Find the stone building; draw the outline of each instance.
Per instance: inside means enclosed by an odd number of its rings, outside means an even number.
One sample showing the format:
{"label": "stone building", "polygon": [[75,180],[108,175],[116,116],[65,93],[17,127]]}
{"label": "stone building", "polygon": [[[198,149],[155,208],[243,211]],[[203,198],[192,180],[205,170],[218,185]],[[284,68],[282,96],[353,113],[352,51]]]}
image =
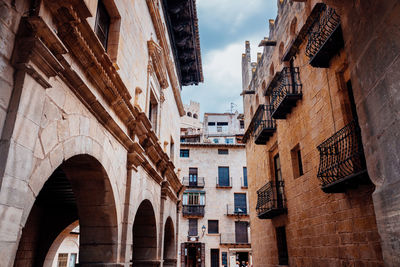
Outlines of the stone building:
{"label": "stone building", "polygon": [[[181,180],[185,188],[183,192],[181,202],[182,206],[180,216],[179,224],[180,266],[209,266],[213,267],[226,266],[234,266],[237,260],[247,262],[251,261],[251,252],[250,237],[248,231],[248,223],[249,219],[247,195],[247,175],[245,149],[244,145],[238,142],[244,131],[244,124],[240,122],[238,113],[205,113],[202,127],[203,131],[197,134],[187,135],[185,130],[182,130],[180,155],[181,163]],[[192,128],[182,124],[185,129]]]}
{"label": "stone building", "polygon": [[0,266],[43,266],[48,253],[55,252],[50,248],[78,224],[80,228],[79,249],[79,266],[176,266],[178,221],[177,204],[182,185],[176,173],[179,153],[179,120],[185,113],[180,94],[182,86],[196,84],[203,81],[195,0],[149,0],[143,1],[85,0],[57,1],[0,0],[0,134]]}
{"label": "stone building", "polygon": [[259,42],[265,48],[254,63],[250,58],[250,44],[246,42],[246,52],[242,55],[243,95],[246,131],[243,140],[246,144],[248,171],[251,178],[249,185],[249,198],[254,266],[384,266],[399,266],[400,206],[398,202],[400,164],[397,154],[400,148],[398,135],[399,123],[398,100],[399,86],[397,79],[399,66],[400,36],[398,32],[400,3],[396,1],[304,1],[278,0],[278,16],[269,23],[269,36]]}

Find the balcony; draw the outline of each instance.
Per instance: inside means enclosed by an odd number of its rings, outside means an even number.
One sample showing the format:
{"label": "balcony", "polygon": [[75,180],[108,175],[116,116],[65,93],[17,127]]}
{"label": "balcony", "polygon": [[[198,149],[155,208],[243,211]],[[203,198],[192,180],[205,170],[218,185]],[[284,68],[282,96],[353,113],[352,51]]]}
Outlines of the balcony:
{"label": "balcony", "polygon": [[216,177],[216,188],[228,188],[226,189],[232,188],[232,177]]}
{"label": "balcony", "polygon": [[198,188],[203,188],[205,185],[205,181],[204,177],[197,177],[197,179],[195,179],[188,177],[183,177],[182,182],[183,185],[187,187]]}
{"label": "balcony", "polygon": [[204,215],[204,205],[183,205],[183,211],[182,209],[183,216],[188,217],[203,217]]}
{"label": "balcony", "polygon": [[302,85],[300,81],[299,68],[290,67],[286,67],[280,72],[274,87],[272,90],[272,99],[271,103],[273,107],[273,110],[271,116],[275,119],[285,119],[286,117],[291,111],[294,106],[296,106],[297,101],[302,98]]}
{"label": "balcony", "polygon": [[306,55],[310,58],[309,62],[311,66],[321,68],[328,68],[331,58],[337,54],[344,45],[340,20],[340,16],[336,13],[334,9],[322,4],[315,7],[320,9],[320,15],[318,15],[310,28],[308,36],[308,42],[306,48]]}
{"label": "balcony", "polygon": [[251,247],[247,232],[241,233],[243,232],[239,233],[221,233],[220,236],[220,243],[221,245],[225,245],[237,247],[245,247],[249,248]]}
{"label": "balcony", "polygon": [[254,122],[254,127],[253,134],[255,139],[255,144],[266,144],[266,143],[274,133],[276,130],[276,126],[275,121],[272,117],[273,107],[272,105],[260,105],[257,109],[253,118]]}
{"label": "balcony", "polygon": [[260,219],[271,219],[276,216],[283,214],[287,212],[286,203],[284,196],[284,181],[274,182],[271,181],[266,184],[257,191],[257,204],[256,208],[257,214]]}
{"label": "balcony", "polygon": [[366,169],[366,165],[361,138],[361,132],[357,120],[353,120],[353,121],[341,129],[317,147],[320,153],[320,162],[317,176],[321,183],[321,189],[326,193],[337,193],[344,192],[348,188],[355,188],[359,184],[365,184],[370,182]]}
{"label": "balcony", "polygon": [[241,207],[233,205],[226,204],[226,215],[228,216],[232,216],[237,218],[244,217],[248,217],[249,215],[247,211],[247,207]]}

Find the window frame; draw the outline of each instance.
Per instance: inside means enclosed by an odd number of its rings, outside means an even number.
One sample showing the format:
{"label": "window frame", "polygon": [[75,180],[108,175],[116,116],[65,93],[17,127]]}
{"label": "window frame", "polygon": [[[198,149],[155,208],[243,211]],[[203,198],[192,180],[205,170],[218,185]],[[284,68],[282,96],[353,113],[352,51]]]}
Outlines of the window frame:
{"label": "window frame", "polygon": [[[208,234],[219,234],[219,220],[208,220]],[[215,223],[215,225],[210,225],[210,221],[211,223]],[[210,229],[214,229],[214,231],[210,232]],[[214,226],[214,228],[213,228],[209,226]]]}
{"label": "window frame", "polygon": [[228,155],[229,153],[229,149],[218,149],[218,154],[221,155]]}
{"label": "window frame", "polygon": [[[190,156],[190,149],[180,149],[180,158],[189,158]],[[185,152],[187,151],[187,156],[185,156],[186,154]]]}

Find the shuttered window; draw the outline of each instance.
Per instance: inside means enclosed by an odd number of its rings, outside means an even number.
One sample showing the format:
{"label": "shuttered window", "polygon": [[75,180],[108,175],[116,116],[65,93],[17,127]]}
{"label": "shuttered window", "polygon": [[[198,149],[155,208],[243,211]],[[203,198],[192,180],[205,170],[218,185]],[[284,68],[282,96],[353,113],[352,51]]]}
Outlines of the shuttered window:
{"label": "shuttered window", "polygon": [[189,236],[197,236],[198,234],[198,220],[196,219],[189,219]]}
{"label": "shuttered window", "polygon": [[103,3],[104,2],[100,0],[98,3],[96,18],[95,23],[95,32],[97,36],[102,44],[105,50],[107,50],[107,46],[109,30],[111,20],[109,15]]}
{"label": "shuttered window", "polygon": [[219,229],[218,220],[208,220],[208,233],[211,234],[219,233]]}
{"label": "shuttered window", "polygon": [[235,193],[234,196],[234,201],[235,213],[240,213],[247,214],[247,207],[246,198],[246,194],[242,193]]}
{"label": "shuttered window", "polygon": [[229,167],[218,167],[218,185],[221,186],[230,186],[229,175]]}

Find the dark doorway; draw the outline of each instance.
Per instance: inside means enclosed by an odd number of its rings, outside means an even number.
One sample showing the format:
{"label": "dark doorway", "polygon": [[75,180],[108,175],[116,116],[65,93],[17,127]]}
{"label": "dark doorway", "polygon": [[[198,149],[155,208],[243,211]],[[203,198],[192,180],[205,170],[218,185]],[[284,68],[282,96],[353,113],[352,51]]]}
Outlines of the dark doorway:
{"label": "dark doorway", "polygon": [[192,243],[193,242],[189,242],[185,243],[182,243],[182,251],[181,266],[184,267],[199,267],[204,266],[205,250],[205,244],[196,242]]}
{"label": "dark doorway", "polygon": [[239,266],[241,267],[245,267],[247,262],[249,262],[249,257],[248,252],[237,252],[236,255],[236,259],[239,263]]}
{"label": "dark doorway", "polygon": [[219,267],[219,249],[211,249],[211,267]]}

